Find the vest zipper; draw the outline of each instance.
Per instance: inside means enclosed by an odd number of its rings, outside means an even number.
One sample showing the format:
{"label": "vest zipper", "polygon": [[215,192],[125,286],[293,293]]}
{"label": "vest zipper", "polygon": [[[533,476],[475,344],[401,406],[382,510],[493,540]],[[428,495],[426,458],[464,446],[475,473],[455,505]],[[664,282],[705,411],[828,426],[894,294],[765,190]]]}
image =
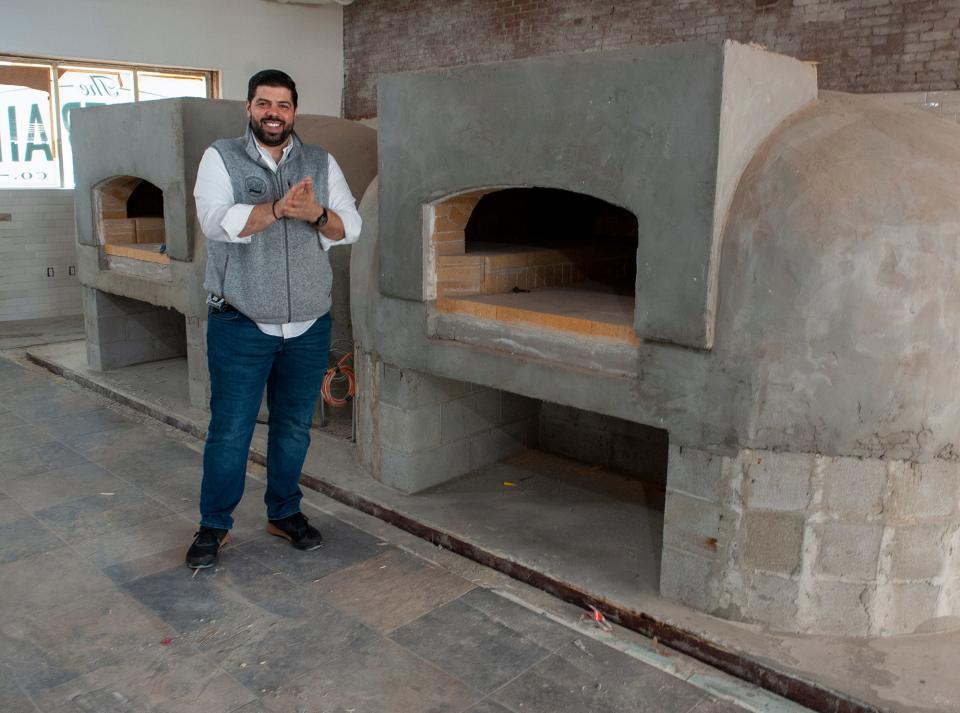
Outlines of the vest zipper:
{"label": "vest zipper", "polygon": [[[292,305],[290,275],[289,248],[288,241],[287,226],[285,218],[283,222],[284,243],[284,247],[286,267],[286,275],[288,306],[288,317],[287,322],[292,322]],[[277,168],[276,177],[279,197],[283,196],[281,168],[278,163]]]}

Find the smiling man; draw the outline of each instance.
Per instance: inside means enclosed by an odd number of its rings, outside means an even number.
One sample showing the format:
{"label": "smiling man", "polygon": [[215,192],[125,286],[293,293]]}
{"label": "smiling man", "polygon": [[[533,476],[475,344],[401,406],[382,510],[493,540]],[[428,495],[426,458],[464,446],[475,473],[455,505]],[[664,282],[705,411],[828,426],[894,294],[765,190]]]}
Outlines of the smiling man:
{"label": "smiling man", "polygon": [[200,225],[207,239],[207,261],[204,287],[208,294],[207,353],[211,387],[211,417],[204,451],[200,506],[200,527],[185,559],[192,569],[213,566],[233,524],[232,513],[242,498],[248,451],[265,386],[269,407],[266,504],[267,531],[306,551],[321,546],[321,535],[300,511],[299,477],[310,440],[309,429],[330,352],[332,271],[326,252],[333,246],[354,243],[362,225],[354,199],[336,160],[321,147],[304,144],[294,132],[298,95],[294,81],[281,70],[263,70],[249,79],[246,109],[249,123],[243,137],[215,141],[201,159],[194,193]]}

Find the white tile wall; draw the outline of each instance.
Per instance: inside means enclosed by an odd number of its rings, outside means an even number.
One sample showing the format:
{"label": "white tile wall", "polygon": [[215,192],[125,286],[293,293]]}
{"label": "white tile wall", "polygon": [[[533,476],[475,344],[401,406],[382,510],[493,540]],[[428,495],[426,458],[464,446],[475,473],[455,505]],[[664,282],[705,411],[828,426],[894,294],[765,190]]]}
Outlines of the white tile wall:
{"label": "white tile wall", "polygon": [[[74,210],[74,192],[70,190],[0,190],[0,215],[10,214],[10,221],[0,220],[0,321],[8,321],[82,314],[81,288],[77,277],[69,275],[69,268],[76,265]],[[53,267],[54,277],[47,277],[47,267]]]}

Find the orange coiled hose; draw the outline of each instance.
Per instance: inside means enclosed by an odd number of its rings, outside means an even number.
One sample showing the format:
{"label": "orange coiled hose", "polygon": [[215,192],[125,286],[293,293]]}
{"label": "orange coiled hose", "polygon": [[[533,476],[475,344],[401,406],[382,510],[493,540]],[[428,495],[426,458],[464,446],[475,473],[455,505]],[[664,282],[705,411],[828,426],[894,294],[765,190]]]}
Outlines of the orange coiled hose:
{"label": "orange coiled hose", "polygon": [[[343,355],[334,367],[329,368],[324,376],[321,392],[324,402],[333,407],[343,406],[352,401],[356,390],[356,380],[353,367],[353,352]],[[334,386],[337,385],[336,389],[341,395],[334,395]]]}

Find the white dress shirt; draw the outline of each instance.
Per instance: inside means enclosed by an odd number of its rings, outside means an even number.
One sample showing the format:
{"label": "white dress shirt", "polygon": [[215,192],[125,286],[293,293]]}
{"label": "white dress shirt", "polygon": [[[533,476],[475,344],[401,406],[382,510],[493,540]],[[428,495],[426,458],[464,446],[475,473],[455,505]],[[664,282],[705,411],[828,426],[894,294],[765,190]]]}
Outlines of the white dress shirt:
{"label": "white dress shirt", "polygon": [[[239,237],[255,205],[235,203],[232,183],[222,158],[218,151],[210,146],[203,155],[199,167],[194,193],[201,228],[207,239],[238,243],[249,243],[257,234]],[[328,202],[326,207],[336,213],[342,220],[344,229],[344,238],[338,241],[330,240],[319,232],[319,239],[325,251],[334,246],[354,243],[358,239],[361,227],[361,219],[356,208],[356,204],[342,171],[333,156],[328,154]],[[292,322],[281,324],[256,323],[259,329],[266,334],[290,339],[302,335],[313,325],[316,319],[303,322]],[[277,172],[277,164],[267,149],[256,142],[256,146],[266,165],[273,171]],[[284,148],[280,163],[285,162],[292,142]]]}

